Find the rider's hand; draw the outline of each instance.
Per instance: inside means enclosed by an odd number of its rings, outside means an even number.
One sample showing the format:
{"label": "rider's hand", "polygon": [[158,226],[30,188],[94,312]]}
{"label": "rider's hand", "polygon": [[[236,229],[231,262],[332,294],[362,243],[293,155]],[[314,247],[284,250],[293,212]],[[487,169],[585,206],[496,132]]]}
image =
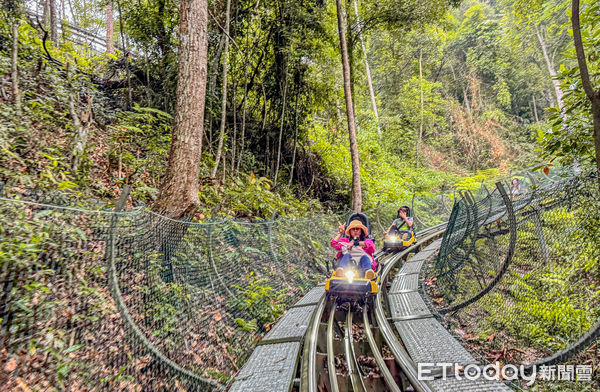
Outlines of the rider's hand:
{"label": "rider's hand", "polygon": [[399,212],[399,217],[403,219],[406,219],[407,216],[405,212],[404,211],[400,211],[402,212]]}
{"label": "rider's hand", "polygon": [[352,249],[354,245],[352,242],[347,245],[346,246],[348,251]]}
{"label": "rider's hand", "polygon": [[339,234],[343,235],[345,232],[345,228],[344,224],[339,223],[338,230]]}

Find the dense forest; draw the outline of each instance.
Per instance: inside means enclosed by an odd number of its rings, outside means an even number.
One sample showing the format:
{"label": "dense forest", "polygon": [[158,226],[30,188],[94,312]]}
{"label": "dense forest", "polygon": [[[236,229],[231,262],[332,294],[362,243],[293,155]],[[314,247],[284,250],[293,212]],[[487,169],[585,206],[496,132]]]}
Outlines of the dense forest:
{"label": "dense forest", "polygon": [[[132,185],[132,205],[158,202],[157,209],[168,211],[168,184],[177,183],[192,193],[197,219],[220,213],[242,217],[270,217],[273,213],[301,215],[308,210],[333,209],[350,205],[357,187],[361,192],[359,208],[368,209],[380,202],[401,202],[415,193],[441,192],[536,164],[548,170],[553,165],[577,160],[586,165],[595,159],[593,112],[599,111],[600,10],[597,2],[497,0],[358,2],[284,1],[213,1],[203,5],[194,1],[150,0],[3,1],[0,31],[1,107],[0,111],[1,181],[16,187],[58,189],[74,195],[114,200],[125,182]],[[194,158],[167,169],[175,153]],[[576,2],[579,10],[577,34],[571,16]],[[173,138],[175,130],[194,130],[198,133]],[[185,180],[183,170],[192,167],[192,182]],[[575,52],[579,36],[582,57]],[[349,142],[348,129],[357,142]]]}

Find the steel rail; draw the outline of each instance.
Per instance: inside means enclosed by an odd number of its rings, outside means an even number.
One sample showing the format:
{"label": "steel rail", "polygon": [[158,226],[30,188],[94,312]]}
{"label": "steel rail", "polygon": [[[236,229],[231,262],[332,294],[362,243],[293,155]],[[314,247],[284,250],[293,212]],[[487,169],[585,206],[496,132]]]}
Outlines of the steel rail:
{"label": "steel rail", "polygon": [[363,313],[363,322],[366,336],[373,355],[384,379],[389,388],[391,392],[401,392],[401,390],[396,383],[386,364],[382,355],[378,348],[371,329],[370,322],[369,324],[368,308],[365,306]]}
{"label": "steel rail", "polygon": [[335,317],[336,302],[333,300],[330,310],[328,322],[327,335],[327,361],[329,377],[331,392],[338,392],[339,390],[336,371],[335,366],[335,357],[333,345],[334,344],[333,333],[334,335],[333,328]]}
{"label": "steel rail", "polygon": [[316,369],[316,360],[318,336],[320,323],[325,307],[326,301],[324,297],[319,304],[313,316],[313,318],[306,335],[302,357],[301,373],[300,388],[300,392],[318,392]]}
{"label": "steel rail", "polygon": [[346,328],[344,336],[344,340],[345,352],[348,370],[348,374],[350,378],[352,386],[354,392],[365,392],[365,387],[360,374],[356,356],[354,351],[352,335],[352,309],[349,307],[346,317]]}
{"label": "steel rail", "polygon": [[[375,304],[375,315],[378,325],[387,344],[390,348],[396,360],[410,383],[417,392],[432,392],[434,391],[430,384],[425,381],[418,379],[417,366],[401,343],[396,337],[385,315],[382,304],[382,290],[377,293]],[[426,243],[441,235],[445,232],[445,227],[440,229],[423,238],[412,246],[403,251],[398,253],[395,258],[392,259],[390,263],[386,263],[381,276],[381,280],[383,283],[395,264],[404,257]]]}

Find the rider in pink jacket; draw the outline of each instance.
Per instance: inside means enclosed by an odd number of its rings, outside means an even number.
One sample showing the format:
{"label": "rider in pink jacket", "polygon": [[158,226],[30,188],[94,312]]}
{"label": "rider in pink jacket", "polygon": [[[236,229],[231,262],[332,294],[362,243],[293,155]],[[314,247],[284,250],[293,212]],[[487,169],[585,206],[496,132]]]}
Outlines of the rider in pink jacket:
{"label": "rider in pink jacket", "polygon": [[[360,257],[360,273],[370,279],[374,276],[374,271],[377,265],[373,255],[375,248],[373,241],[368,238],[368,230],[359,220],[354,220],[345,229],[343,224],[338,227],[339,233],[332,239],[330,243],[333,248],[337,250],[336,258],[340,259],[340,267],[336,272],[336,276],[343,276],[343,268],[352,257]],[[346,233],[346,237],[342,236]],[[359,244],[356,247],[355,243]]]}

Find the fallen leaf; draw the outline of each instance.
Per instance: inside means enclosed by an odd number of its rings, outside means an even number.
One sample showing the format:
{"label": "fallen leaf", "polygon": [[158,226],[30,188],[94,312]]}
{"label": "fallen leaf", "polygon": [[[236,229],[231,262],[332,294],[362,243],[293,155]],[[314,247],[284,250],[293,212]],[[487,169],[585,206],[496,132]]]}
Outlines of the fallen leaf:
{"label": "fallen leaf", "polygon": [[213,315],[213,319],[217,322],[221,320],[222,318],[222,316],[220,312],[219,311],[215,311]]}
{"label": "fallen leaf", "polygon": [[10,372],[14,371],[17,367],[17,362],[16,358],[11,358],[5,365],[4,369],[6,370],[4,371]]}
{"label": "fallen leaf", "polygon": [[494,339],[496,335],[496,333],[491,334],[488,338],[487,336],[486,341],[490,341],[494,340]]}
{"label": "fallen leaf", "polygon": [[28,386],[21,378],[17,378],[16,381],[18,385],[22,390],[24,392],[32,392],[32,391]]}

